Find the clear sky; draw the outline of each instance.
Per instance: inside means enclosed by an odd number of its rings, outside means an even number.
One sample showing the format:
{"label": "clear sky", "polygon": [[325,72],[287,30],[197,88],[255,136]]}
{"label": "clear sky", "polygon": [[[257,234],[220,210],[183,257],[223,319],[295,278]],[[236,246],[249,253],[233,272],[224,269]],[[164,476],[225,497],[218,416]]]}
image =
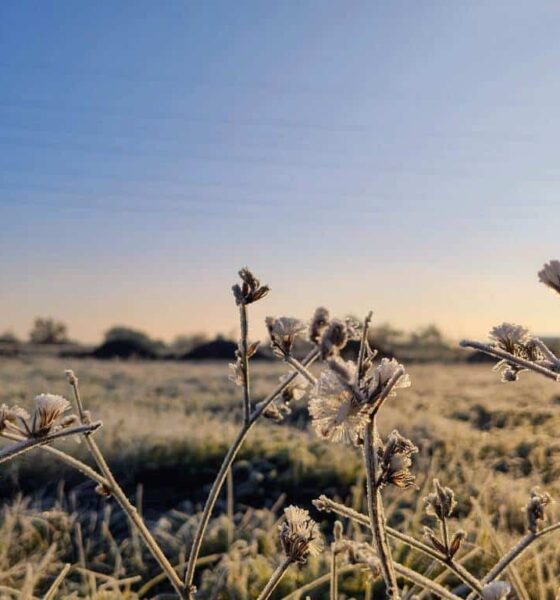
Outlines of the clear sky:
{"label": "clear sky", "polygon": [[560,6],[557,2],[501,1],[486,2],[264,1],[99,2],[6,0],[0,3],[0,328],[26,334],[35,315],[49,315],[66,320],[73,337],[93,342],[112,324],[125,323],[166,339],[184,331],[231,331],[237,320],[229,289],[238,268],[246,264],[273,287],[273,294],[256,309],[256,318],[283,313],[307,318],[318,303],[340,313],[375,311],[376,317],[407,329],[433,321],[454,337],[480,335],[502,319],[519,322],[542,334],[560,332],[560,299],[537,282],[536,273],[545,260],[560,256]]}

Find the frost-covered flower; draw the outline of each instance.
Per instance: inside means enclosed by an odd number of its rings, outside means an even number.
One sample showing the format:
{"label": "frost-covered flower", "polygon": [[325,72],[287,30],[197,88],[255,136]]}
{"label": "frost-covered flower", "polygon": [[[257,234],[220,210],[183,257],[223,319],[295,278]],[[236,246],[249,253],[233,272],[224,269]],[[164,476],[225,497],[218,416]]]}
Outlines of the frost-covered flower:
{"label": "frost-covered flower", "polygon": [[441,485],[438,479],[433,480],[434,491],[424,498],[426,505],[426,513],[441,520],[450,517],[457,504],[454,493],[452,489]]}
{"label": "frost-covered flower", "polygon": [[547,492],[542,493],[537,490],[539,489],[533,489],[528,503],[525,508],[527,516],[528,527],[531,532],[536,533],[540,524],[541,524],[545,517],[544,511],[546,506],[552,502],[551,496]]}
{"label": "frost-covered flower", "polygon": [[512,587],[506,582],[500,581],[495,581],[488,584],[484,585],[482,592],[482,598],[485,600],[505,600],[510,592]]}
{"label": "frost-covered flower", "polygon": [[3,432],[10,424],[14,424],[20,419],[29,419],[29,414],[25,410],[17,406],[10,407],[3,403],[0,407],[0,432]]}
{"label": "frost-covered flower", "polygon": [[265,321],[269,332],[273,349],[282,356],[289,355],[291,351],[297,335],[304,331],[306,327],[304,323],[299,319],[287,317],[278,317],[280,318],[267,317]]}
{"label": "frost-covered flower", "polygon": [[[300,375],[297,375],[283,390],[281,394],[282,400],[286,403],[299,400],[304,397],[309,386],[309,382]],[[287,376],[282,376],[278,379],[281,383],[285,383]]]}
{"label": "frost-covered flower", "polygon": [[409,469],[412,464],[411,454],[418,452],[418,448],[408,439],[403,436],[395,429],[389,436],[386,443],[383,448],[379,450],[382,471],[381,480],[382,484],[390,484],[403,489],[413,486],[415,481],[415,476],[411,473]]}
{"label": "frost-covered flower", "polygon": [[357,337],[359,326],[351,320],[342,321],[337,319],[333,319],[329,323],[324,332],[319,343],[322,358],[325,359],[338,355],[343,348],[347,345],[348,341]]}
{"label": "frost-covered flower", "polygon": [[505,322],[500,325],[493,327],[489,334],[490,339],[500,348],[508,353],[517,355],[523,350],[525,346],[530,339],[530,335],[528,330],[522,326]]}
{"label": "frost-covered flower", "polygon": [[538,272],[539,281],[543,283],[547,286],[559,293],[560,293],[560,261],[556,260],[552,260],[543,266],[542,270]]}
{"label": "frost-covered flower", "polygon": [[261,285],[260,281],[254,275],[246,266],[239,271],[239,276],[241,280],[241,285],[235,284],[232,288],[237,305],[247,305],[261,299],[267,295],[269,291],[269,287],[266,285]]}
{"label": "frost-covered flower", "polygon": [[329,323],[330,316],[329,312],[326,308],[322,307],[318,307],[315,311],[309,327],[309,339],[314,343],[318,343],[320,340],[322,335],[326,329]]}
{"label": "frost-covered flower", "polygon": [[[355,363],[339,361],[337,365],[337,370],[332,369],[333,364],[321,373],[311,394],[309,405],[309,412],[313,420],[313,426],[318,435],[326,439],[337,442],[356,443],[362,432],[368,420],[367,408],[360,401],[353,390],[351,382],[356,380],[356,374],[357,368]],[[341,375],[345,371],[347,375]],[[349,380],[345,380],[346,376]]]}
{"label": "frost-covered flower", "polygon": [[286,521],[279,526],[280,538],[284,553],[294,562],[305,563],[308,556],[314,556],[319,554],[323,551],[324,545],[322,537],[317,524],[309,515],[308,511],[292,505],[284,510]]}
{"label": "frost-covered flower", "polygon": [[[370,401],[375,400],[375,398],[381,394],[389,382],[395,375],[399,369],[404,369],[402,365],[395,359],[383,358],[379,364],[373,369],[368,379],[368,397]],[[411,384],[409,375],[404,371],[393,387],[389,395],[394,397],[396,389],[410,387]]]}
{"label": "frost-covered flower", "polygon": [[70,404],[66,399],[61,396],[52,394],[41,394],[35,397],[36,408],[30,418],[26,421],[22,421],[26,429],[27,433],[30,437],[41,437],[47,435],[51,430],[56,421],[62,416],[62,414],[70,408]]}

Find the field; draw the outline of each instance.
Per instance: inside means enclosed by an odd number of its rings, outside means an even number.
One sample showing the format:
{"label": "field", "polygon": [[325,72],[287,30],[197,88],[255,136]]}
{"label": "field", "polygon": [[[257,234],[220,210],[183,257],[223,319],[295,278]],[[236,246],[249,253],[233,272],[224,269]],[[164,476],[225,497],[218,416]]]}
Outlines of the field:
{"label": "field", "polygon": [[[463,561],[478,574],[494,563],[499,547],[507,548],[525,531],[523,507],[535,485],[557,497],[560,486],[560,385],[527,373],[516,384],[503,384],[488,365],[453,365],[423,364],[410,367],[412,386],[387,403],[379,423],[382,436],[397,428],[420,448],[413,467],[419,488],[389,492],[389,524],[422,538],[422,525],[431,521],[422,513],[423,501],[435,473],[444,484],[455,489],[458,500],[457,521],[468,534]],[[63,370],[71,366],[79,377],[84,401],[94,417],[104,420],[104,427],[96,436],[129,495],[137,498],[150,525],[174,564],[184,563],[202,501],[241,420],[241,391],[229,381],[226,363],[131,362],[65,361],[44,356],[0,361],[0,401],[30,408],[34,395],[45,391],[70,396]],[[94,494],[94,485],[38,448],[19,459],[3,465],[0,488],[4,501],[0,531],[0,597],[19,597],[14,590],[27,589],[30,597],[38,597],[66,561],[74,565],[59,597],[127,598],[163,596],[170,590],[114,502]],[[314,509],[310,502],[323,493],[364,511],[361,457],[355,449],[322,441],[309,428],[305,398],[292,405],[292,412],[281,425],[261,419],[250,435],[233,468],[234,524],[225,516],[226,496],[221,500],[203,549],[199,583],[202,598],[251,598],[267,582],[278,550],[276,523],[283,507],[293,502],[306,507],[321,524],[328,539],[334,518]],[[526,554],[515,571],[528,598],[554,598],[559,583],[560,555],[553,537]],[[328,555],[300,568],[292,567],[273,596],[278,599],[328,572]],[[287,369],[282,364],[255,363],[252,372],[253,398],[263,398]],[[350,569],[341,576],[340,598],[376,597],[364,574]],[[397,544],[396,555],[403,564],[416,564],[424,559]],[[84,446],[71,439],[58,445],[87,460]],[[367,539],[367,532],[345,521],[345,531],[356,538]],[[327,587],[319,585],[309,592],[312,598],[328,597]],[[560,513],[553,505],[547,518],[556,520]]]}

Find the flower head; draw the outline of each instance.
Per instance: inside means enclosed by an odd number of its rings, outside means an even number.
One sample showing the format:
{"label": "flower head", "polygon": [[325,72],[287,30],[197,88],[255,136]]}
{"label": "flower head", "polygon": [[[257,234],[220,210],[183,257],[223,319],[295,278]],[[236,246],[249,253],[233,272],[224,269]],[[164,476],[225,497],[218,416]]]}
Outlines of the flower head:
{"label": "flower head", "polygon": [[490,583],[483,586],[482,592],[482,596],[483,600],[505,600],[510,592],[512,587],[506,582],[500,581],[494,581]]}
{"label": "flower head", "polygon": [[351,564],[361,565],[369,570],[370,574],[373,578],[377,578],[381,573],[381,565],[378,556],[370,544],[363,542],[357,542],[345,539],[337,542],[338,547],[338,551],[346,553],[347,560]]}
{"label": "flower head", "polygon": [[17,406],[10,407],[3,403],[0,407],[0,432],[3,432],[10,424],[14,424],[20,419],[28,419],[29,415],[27,411]]}
{"label": "flower head", "polygon": [[541,493],[535,488],[531,493],[530,499],[525,508],[527,516],[528,527],[531,532],[536,533],[540,524],[544,519],[545,516],[544,511],[546,506],[552,502],[551,496],[547,492]]}
{"label": "flower head", "polygon": [[304,323],[298,319],[294,318],[284,317],[275,318],[271,317],[267,317],[265,321],[270,335],[272,348],[275,352],[281,356],[285,356],[290,354],[297,335],[301,333],[306,327]]}
{"label": "flower head", "polygon": [[291,505],[284,510],[286,521],[279,526],[281,544],[285,554],[294,562],[305,563],[308,556],[318,555],[322,551],[324,546],[322,537],[316,522],[311,519],[307,510]]}
{"label": "flower head", "polygon": [[410,387],[411,384],[409,375],[404,371],[404,367],[395,359],[383,358],[379,364],[373,369],[367,378],[368,396],[370,402],[380,395],[385,389],[387,385],[397,374],[400,369],[404,372],[398,379],[388,396],[395,396],[395,389]]}
{"label": "flower head", "polygon": [[518,355],[524,351],[525,346],[530,339],[529,331],[525,328],[521,326],[505,322],[500,325],[493,327],[489,334],[490,339],[501,349],[511,354]]}
{"label": "flower head", "polygon": [[440,520],[450,517],[457,504],[453,490],[450,488],[441,486],[441,485],[438,479],[433,480],[434,491],[424,498],[426,505],[426,513],[431,516],[434,516]]}
{"label": "flower head", "polygon": [[330,316],[329,312],[326,308],[322,307],[318,307],[315,311],[309,327],[309,339],[314,343],[319,343],[321,337],[328,326]]}
{"label": "flower head", "polygon": [[538,273],[539,281],[559,293],[560,293],[560,261],[556,260],[551,260],[550,262],[544,265],[542,269]]}
{"label": "flower head", "polygon": [[389,436],[384,447],[379,450],[382,471],[381,480],[381,484],[390,484],[403,489],[413,486],[415,481],[415,476],[411,473],[409,469],[412,464],[411,455],[418,452],[418,448],[408,439],[403,436],[395,429]]}
{"label": "flower head", "polygon": [[238,272],[242,282],[241,285],[235,284],[232,289],[237,305],[248,305],[261,299],[267,295],[269,291],[269,287],[265,285],[261,285],[260,281],[253,274],[249,269],[245,267]]}
{"label": "flower head", "polygon": [[26,425],[27,432],[30,437],[42,437],[48,435],[56,421],[62,416],[62,414],[70,408],[70,404],[66,399],[61,396],[52,394],[41,394],[35,397],[36,408]]}
{"label": "flower head", "polygon": [[355,363],[339,361],[337,368],[333,369],[334,363],[330,362],[330,367],[322,371],[312,392],[309,404],[309,412],[313,420],[313,426],[318,435],[326,439],[337,442],[356,443],[363,431],[368,419],[367,409],[356,396],[352,385],[355,381],[357,368]]}

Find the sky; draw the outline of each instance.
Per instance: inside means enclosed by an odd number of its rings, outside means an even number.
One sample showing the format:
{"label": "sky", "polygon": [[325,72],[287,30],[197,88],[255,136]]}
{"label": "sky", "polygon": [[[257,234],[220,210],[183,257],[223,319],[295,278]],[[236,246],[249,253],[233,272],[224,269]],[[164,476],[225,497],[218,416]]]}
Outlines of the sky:
{"label": "sky", "polygon": [[536,273],[545,261],[559,257],[560,6],[557,2],[492,1],[236,1],[97,2],[8,0],[0,3],[0,329],[26,336],[36,315],[64,319],[73,338],[93,343],[113,324],[126,324],[168,341],[181,332],[231,332],[238,318],[230,290],[238,269],[247,264],[273,291],[250,314],[257,333],[266,314],[310,317],[316,305],[326,305],[335,314],[374,312],[374,319],[407,329],[433,322],[454,338],[480,336],[503,320],[525,324],[538,334],[560,333],[560,298],[538,283]]}

